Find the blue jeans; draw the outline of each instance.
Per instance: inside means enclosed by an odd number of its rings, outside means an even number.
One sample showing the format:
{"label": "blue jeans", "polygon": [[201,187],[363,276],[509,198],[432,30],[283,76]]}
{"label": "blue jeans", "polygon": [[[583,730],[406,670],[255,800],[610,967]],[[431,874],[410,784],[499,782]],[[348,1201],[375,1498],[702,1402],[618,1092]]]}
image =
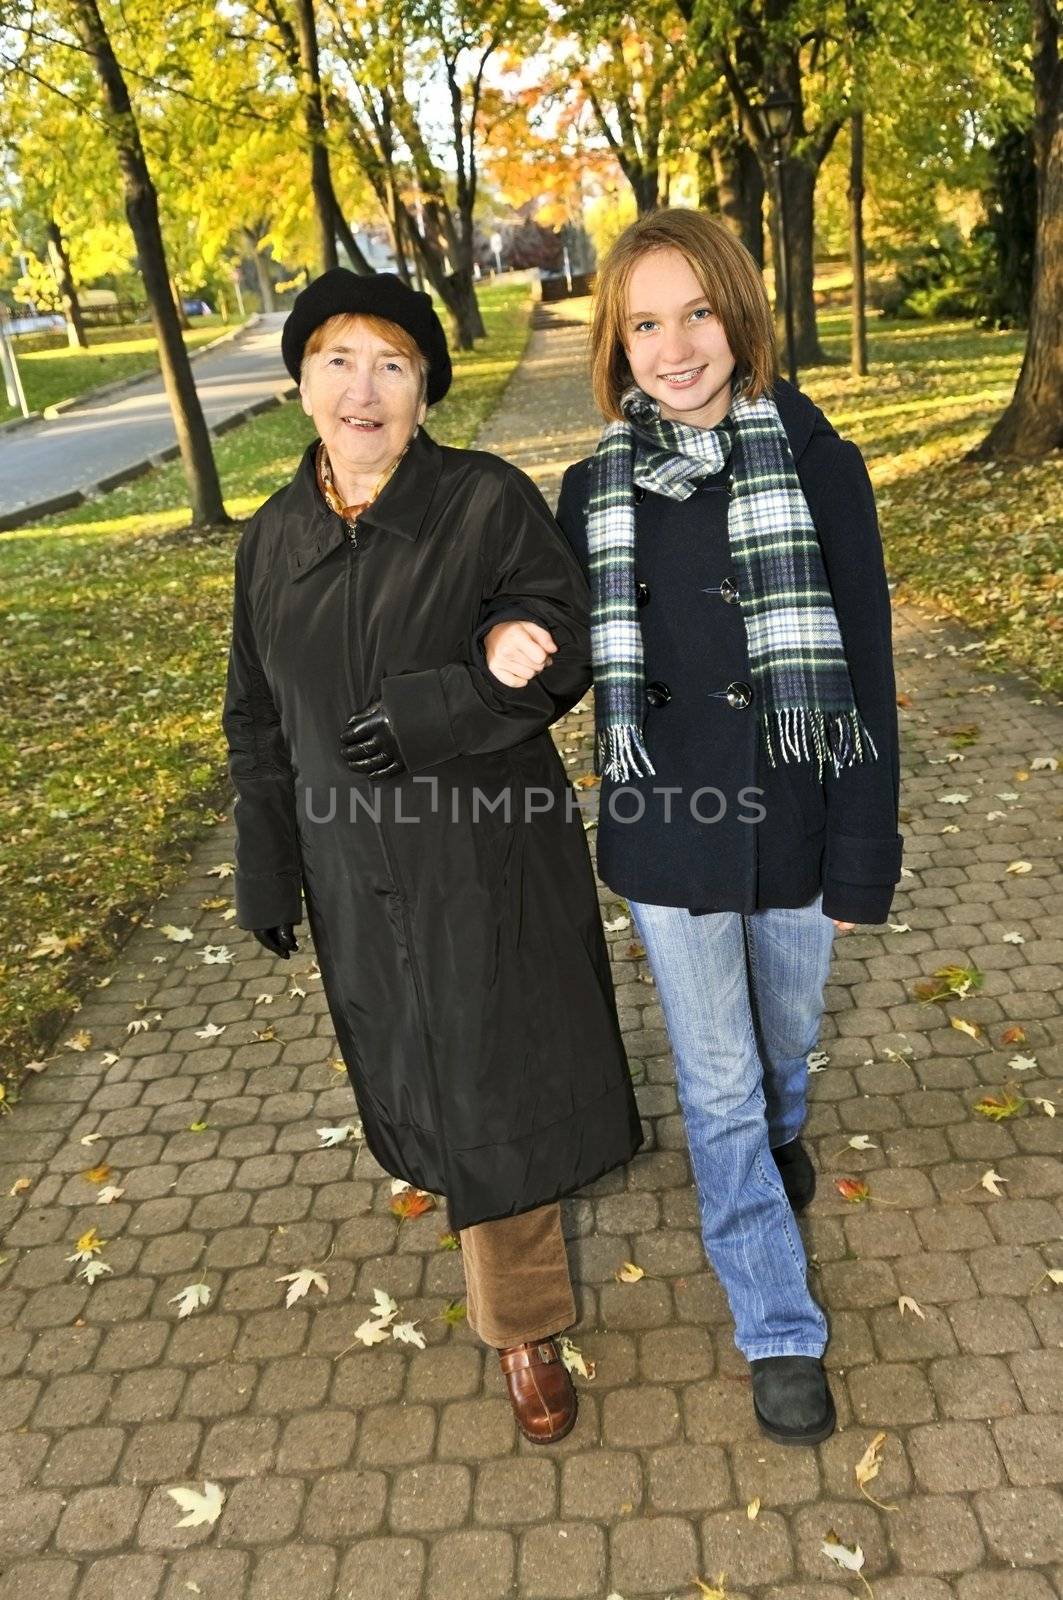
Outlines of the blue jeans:
{"label": "blue jeans", "polygon": [[691,916],[686,909],[638,903],[629,906],[658,989],[674,1057],[678,1088],[698,1194],[704,1246],[727,1296],[735,1321],[735,1344],[748,1360],[783,1355],[821,1356],[828,1339],[827,1321],[808,1291],[806,1253],[771,1150],[798,1137],[806,1116],[807,1056],[817,1041],[835,930],[818,897],[805,907]]}

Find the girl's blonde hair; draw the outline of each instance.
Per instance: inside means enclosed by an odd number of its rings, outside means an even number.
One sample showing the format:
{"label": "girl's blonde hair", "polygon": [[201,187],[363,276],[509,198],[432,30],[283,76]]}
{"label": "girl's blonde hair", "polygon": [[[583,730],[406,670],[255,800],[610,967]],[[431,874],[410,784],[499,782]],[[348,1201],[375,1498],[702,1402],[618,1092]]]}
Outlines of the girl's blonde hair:
{"label": "girl's blonde hair", "polygon": [[723,325],[743,394],[756,401],[777,380],[778,364],[772,314],[760,270],[749,252],[725,225],[701,211],[679,208],[664,208],[637,219],[617,238],[597,272],[590,332],[591,378],[595,401],[607,420],[621,419],[620,396],[633,382],[624,347],[628,283],[635,264],[648,253],[668,248],[678,250],[686,259],[705,292],[712,309]]}

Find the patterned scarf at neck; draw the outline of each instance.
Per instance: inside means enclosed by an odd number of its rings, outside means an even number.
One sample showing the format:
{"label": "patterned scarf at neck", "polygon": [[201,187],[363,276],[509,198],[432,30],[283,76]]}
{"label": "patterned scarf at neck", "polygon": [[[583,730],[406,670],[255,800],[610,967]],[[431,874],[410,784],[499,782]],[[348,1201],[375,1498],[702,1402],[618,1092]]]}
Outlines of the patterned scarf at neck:
{"label": "patterned scarf at neck", "polygon": [[593,458],[588,523],[591,582],[591,628],[597,731],[596,768],[619,782],[655,773],[643,738],[644,692],[643,648],[635,594],[635,485],[681,502],[732,457],[733,477],[727,524],[730,555],[738,575],[739,600],[746,629],[754,692],[767,753],[774,767],[776,743],[784,760],[816,761],[819,778],[828,758],[835,773],[858,760],[877,759],[877,750],[858,711],[818,539],[774,399],[768,392],[752,402],[734,384],[728,420],[713,430],[658,418],[656,403],[636,387],[626,391],[621,403],[627,419],[606,425]]}
{"label": "patterned scarf at neck", "polygon": [[339,515],[344,521],[349,529],[353,529],[356,518],[372,504],[396,470],[409,447],[409,440],[396,458],[377,480],[373,490],[367,499],[350,505],[345,505],[335,485],[330,459],[324,441],[319,440],[315,458],[315,468],[318,488],[330,510]]}

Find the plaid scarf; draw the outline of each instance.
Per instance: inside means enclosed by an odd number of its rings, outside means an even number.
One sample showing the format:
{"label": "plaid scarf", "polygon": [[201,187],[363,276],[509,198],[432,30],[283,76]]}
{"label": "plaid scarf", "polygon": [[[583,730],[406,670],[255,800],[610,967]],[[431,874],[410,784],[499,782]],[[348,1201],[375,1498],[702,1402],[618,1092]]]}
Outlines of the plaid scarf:
{"label": "plaid scarf", "polygon": [[775,402],[768,393],[752,402],[735,385],[728,419],[714,430],[660,419],[655,402],[635,386],[621,400],[627,419],[606,425],[593,458],[588,523],[592,599],[591,628],[597,727],[596,768],[617,781],[655,773],[643,740],[644,692],[643,648],[635,594],[635,485],[680,501],[686,499],[704,477],[720,471],[730,455],[734,462],[727,528],[730,552],[736,571],[762,733],[773,767],[776,743],[784,760],[816,760],[819,779],[828,758],[835,771],[878,753],[856,707],[847,662],[817,536]]}

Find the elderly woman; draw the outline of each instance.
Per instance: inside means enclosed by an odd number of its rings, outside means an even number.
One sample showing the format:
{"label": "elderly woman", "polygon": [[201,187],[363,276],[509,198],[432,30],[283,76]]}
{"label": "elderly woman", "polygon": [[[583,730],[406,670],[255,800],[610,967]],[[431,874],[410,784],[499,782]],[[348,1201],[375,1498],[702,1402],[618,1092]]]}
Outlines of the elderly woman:
{"label": "elderly woman", "polygon": [[[586,584],[536,487],[517,469],[490,454],[439,447],[422,427],[428,407],[445,396],[452,378],[445,337],[429,300],[389,274],[363,278],[336,268],[299,295],[283,331],[282,352],[318,433],[292,478],[247,523],[236,555],[234,625],[223,721],[235,790],[237,922],[277,956],[288,958],[304,900],[327,1000],[371,1152],[386,1170],[421,1189],[446,1195],[452,1227],[460,1230],[472,1328],[499,1353],[520,1430],[535,1443],[560,1439],[574,1424],[576,1398],[553,1336],[576,1319],[557,1201],[632,1157],[643,1139],[620,1035],[585,834],[548,727],[582,697],[590,682]],[[503,606],[541,617],[556,650],[525,688],[507,688],[473,661],[471,640],[487,609]]]}

